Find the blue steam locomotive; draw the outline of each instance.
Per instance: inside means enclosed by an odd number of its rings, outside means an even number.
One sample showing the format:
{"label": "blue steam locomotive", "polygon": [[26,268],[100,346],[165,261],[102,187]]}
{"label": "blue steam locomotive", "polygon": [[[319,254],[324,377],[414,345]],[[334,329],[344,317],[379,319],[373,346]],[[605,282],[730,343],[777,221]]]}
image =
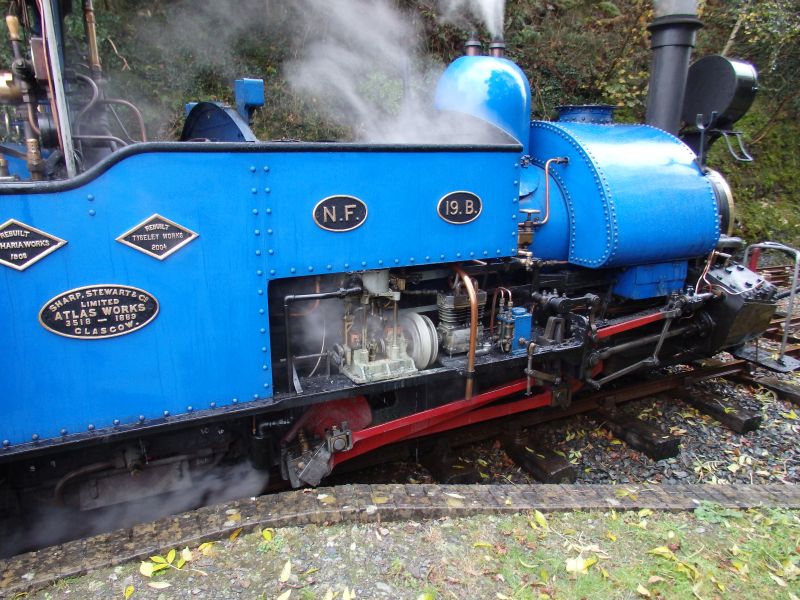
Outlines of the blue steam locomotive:
{"label": "blue steam locomotive", "polygon": [[253,79],[236,81],[237,107],[202,101],[190,108],[180,142],[147,142],[126,130],[118,111],[137,111],[129,102],[106,95],[97,47],[92,0],[82,2],[90,62],[84,71],[65,68],[61,42],[65,2],[15,2],[7,21],[14,58],[2,80],[1,101],[13,109],[22,143],[0,145],[0,344],[5,349],[0,365],[0,506],[12,512],[46,489],[56,502],[87,509],[118,503],[136,473],[149,473],[147,494],[177,489],[202,471],[232,457],[247,457],[256,468],[279,471],[293,486],[316,485],[338,464],[386,445],[546,406],[567,407],[578,390],[600,388],[631,372],[737,349],[764,331],[775,310],[775,287],[731,258],[742,242],[732,236],[732,195],[722,176],[705,165],[707,149],[747,111],[756,89],[755,70],[746,64],[715,56],[687,66],[699,24],[693,1],[658,2],[651,29],[654,55],[646,124],[616,124],[608,106],[563,106],[556,121],[530,121],[531,95],[527,76],[505,56],[499,39],[484,56],[477,40],[443,72],[436,89],[435,108],[459,130],[479,131],[475,141],[404,145],[257,141],[248,124],[249,111],[263,102],[263,83]]}

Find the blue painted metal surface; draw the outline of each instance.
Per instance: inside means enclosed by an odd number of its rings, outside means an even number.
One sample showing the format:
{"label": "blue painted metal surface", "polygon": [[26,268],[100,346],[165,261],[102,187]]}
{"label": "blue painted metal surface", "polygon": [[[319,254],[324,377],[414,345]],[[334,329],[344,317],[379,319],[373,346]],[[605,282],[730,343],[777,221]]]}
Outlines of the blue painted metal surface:
{"label": "blue painted metal surface", "polygon": [[513,336],[510,351],[512,355],[522,355],[527,353],[527,345],[519,342],[521,339],[530,340],[532,331],[532,316],[525,308],[519,307],[513,307],[510,311],[506,311],[498,315],[498,321],[513,325]]}
{"label": "blue painted metal surface", "polygon": [[[523,204],[545,211],[544,161],[554,157],[569,157],[569,164],[551,164],[551,184],[550,221],[537,230],[532,247],[536,256],[568,261],[573,264],[595,268],[666,262],[705,254],[715,246],[720,234],[718,210],[712,186],[696,165],[692,151],[676,138],[661,130],[644,125],[602,125],[567,122],[534,122],[531,127],[530,153],[534,164],[527,168],[539,172],[540,181],[534,194]],[[538,176],[525,173],[524,179],[531,188]]]}
{"label": "blue painted metal surface", "polygon": [[456,111],[477,117],[495,125],[512,136],[523,145],[523,151],[527,153],[530,120],[531,102],[530,86],[527,78],[520,68],[513,62],[504,58],[481,56],[462,56],[449,65],[438,81],[435,97],[435,107],[440,110]]}
{"label": "blue painted metal surface", "polygon": [[620,296],[631,299],[639,299],[650,298],[668,295],[682,290],[686,279],[688,265],[686,261],[676,261],[672,262],[637,266],[626,269],[621,273],[614,287],[614,293]]}
{"label": "blue painted metal surface", "polygon": [[[246,120],[235,110],[223,104],[214,102],[200,102],[192,106],[188,113],[180,139],[184,141],[205,140],[217,142],[253,142],[257,141],[255,136]],[[190,109],[188,103],[185,108]]]}
{"label": "blue painted metal surface", "polygon": [[264,79],[259,79],[244,78],[235,80],[234,85],[234,91],[236,107],[238,112],[243,119],[250,123],[253,110],[264,105],[265,97]]}
{"label": "blue painted metal surface", "polygon": [[601,124],[611,124],[614,120],[614,113],[616,107],[609,105],[563,105],[556,108],[559,122],[577,122]]}
{"label": "blue painted metal surface", "polygon": [[[111,156],[108,168],[101,167],[69,184],[70,189],[33,194],[0,192],[0,223],[12,218],[66,240],[67,244],[22,272],[0,266],[0,347],[13,349],[13,360],[0,361],[1,401],[0,439],[16,444],[70,434],[151,420],[273,396],[267,294],[270,281],[279,278],[515,255],[520,147],[484,148],[443,147],[439,149],[275,144],[142,144]],[[160,312],[152,323],[128,335],[100,340],[71,339],[53,334],[38,324],[38,310],[51,298],[70,289],[93,284],[121,284],[141,288],[159,300]],[[121,234],[156,213],[198,233],[199,237],[161,262],[114,240]],[[348,233],[325,232],[312,221],[312,209],[321,199],[338,194],[354,195],[369,205],[369,215],[364,225]],[[454,225],[441,220],[436,211],[439,198],[454,190],[469,190],[483,199],[482,216],[467,225]]]}

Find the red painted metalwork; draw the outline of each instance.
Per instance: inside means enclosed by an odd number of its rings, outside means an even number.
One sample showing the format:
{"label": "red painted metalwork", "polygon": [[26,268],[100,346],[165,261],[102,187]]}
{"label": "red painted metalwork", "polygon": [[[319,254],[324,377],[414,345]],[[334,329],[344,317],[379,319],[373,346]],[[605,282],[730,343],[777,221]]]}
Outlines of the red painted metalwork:
{"label": "red painted metalwork", "polygon": [[748,267],[751,271],[756,272],[758,271],[758,264],[761,254],[761,248],[755,248],[750,256],[749,260]]}
{"label": "red painted metalwork", "polygon": [[299,418],[281,440],[284,444],[293,440],[302,428],[317,438],[324,438],[326,430],[346,422],[352,431],[362,430],[372,425],[372,413],[366,398],[363,395],[335,400],[321,404],[314,405]]}
{"label": "red painted metalwork", "polygon": [[613,325],[599,329],[597,334],[597,338],[601,339],[655,322],[659,321],[664,319],[664,313],[658,312],[618,323]]}
{"label": "red painted metalwork", "polygon": [[469,412],[429,428],[411,438],[425,436],[474,424],[493,419],[507,416],[521,412],[546,407],[552,405],[552,394],[548,391],[512,402],[500,404]]}
{"label": "red painted metalwork", "polygon": [[[527,385],[527,380],[521,379],[476,395],[469,400],[463,399],[359,431],[353,433],[353,448],[348,451],[334,454],[332,458],[333,466],[382,446],[432,433],[433,428],[442,426],[436,431],[443,431],[460,426],[456,424],[449,426],[450,421],[496,400],[524,391]],[[444,422],[449,425],[444,428]]]}

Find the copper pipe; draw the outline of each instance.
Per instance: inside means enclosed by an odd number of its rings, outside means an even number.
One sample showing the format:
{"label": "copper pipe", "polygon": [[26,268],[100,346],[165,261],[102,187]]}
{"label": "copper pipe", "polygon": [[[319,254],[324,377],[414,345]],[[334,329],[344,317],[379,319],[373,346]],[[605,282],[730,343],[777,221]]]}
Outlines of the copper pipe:
{"label": "copper pipe", "polygon": [[97,40],[96,27],[96,22],[92,0],[84,0],[83,6],[85,23],[85,30],[89,52],[89,60],[92,71],[98,75],[102,72]]}
{"label": "copper pipe", "polygon": [[36,136],[40,136],[41,132],[38,123],[38,119],[36,113],[32,104],[27,104],[27,119],[30,126]]}
{"label": "copper pipe", "polygon": [[477,339],[478,315],[478,303],[476,290],[472,281],[460,267],[454,266],[452,268],[462,280],[466,288],[470,303],[470,328],[468,356],[466,374],[465,399],[469,400],[473,397],[473,392],[475,372],[475,359]]}
{"label": "copper pipe", "polygon": [[497,287],[493,293],[491,310],[490,323],[490,336],[492,336],[494,332],[495,321],[496,313],[496,303],[498,292],[506,292],[508,295],[508,299],[511,303],[512,299],[511,291],[504,287]]}
{"label": "copper pipe", "polygon": [[546,161],[544,171],[545,169],[545,216],[541,221],[533,220],[533,225],[540,226],[545,224],[548,222],[550,214],[550,175],[549,171],[551,163],[562,164],[568,164],[569,160],[567,157],[555,157]]}
{"label": "copper pipe", "polygon": [[506,46],[502,38],[496,36],[492,41],[489,46],[489,55],[493,57],[499,58],[503,58],[505,55],[505,50]]}

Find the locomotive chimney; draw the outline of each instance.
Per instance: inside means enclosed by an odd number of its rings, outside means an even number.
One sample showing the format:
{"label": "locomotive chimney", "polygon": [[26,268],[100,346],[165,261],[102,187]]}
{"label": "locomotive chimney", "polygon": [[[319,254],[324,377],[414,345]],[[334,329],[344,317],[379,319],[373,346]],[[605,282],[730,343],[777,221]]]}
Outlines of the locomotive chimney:
{"label": "locomotive chimney", "polygon": [[464,46],[464,51],[466,56],[477,56],[481,55],[482,45],[476,34],[473,32],[468,40]]}
{"label": "locomotive chimney", "polygon": [[654,21],[647,27],[651,34],[651,42],[652,56],[646,114],[646,123],[662,129],[675,135],[678,133],[684,98],[691,52],[695,45],[696,31],[703,26],[697,15],[697,0],[654,0]]}
{"label": "locomotive chimney", "polygon": [[503,40],[500,36],[495,36],[489,46],[489,52],[490,56],[501,58],[504,57],[505,51],[505,44]]}

